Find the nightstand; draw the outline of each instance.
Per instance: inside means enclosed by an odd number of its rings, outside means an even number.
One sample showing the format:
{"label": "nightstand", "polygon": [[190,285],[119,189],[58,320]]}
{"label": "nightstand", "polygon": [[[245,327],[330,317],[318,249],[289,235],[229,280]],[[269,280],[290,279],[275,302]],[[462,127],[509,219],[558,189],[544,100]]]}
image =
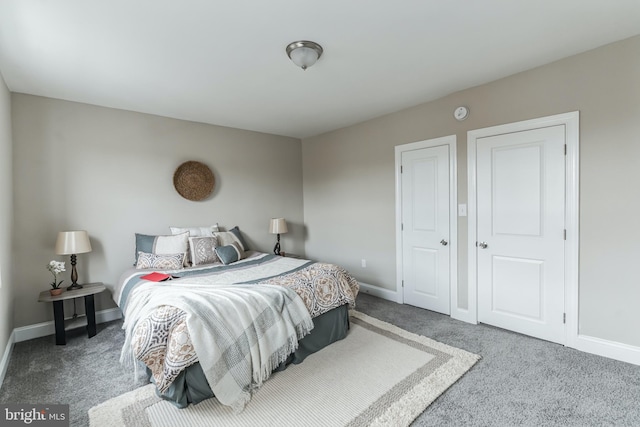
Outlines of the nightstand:
{"label": "nightstand", "polygon": [[290,253],[280,252],[280,256],[294,258],[300,259],[303,258],[299,255],[294,254]]}
{"label": "nightstand", "polygon": [[55,329],[56,345],[66,345],[66,338],[65,329],[72,329],[83,326],[85,323],[83,317],[71,319],[65,323],[63,304],[65,300],[84,297],[85,303],[86,321],[88,336],[90,338],[96,335],[95,304],[94,299],[94,295],[104,291],[106,289],[103,283],[97,282],[95,283],[83,284],[81,289],[66,290],[59,295],[55,296],[50,295],[49,291],[44,291],[39,294],[38,302],[53,302]]}

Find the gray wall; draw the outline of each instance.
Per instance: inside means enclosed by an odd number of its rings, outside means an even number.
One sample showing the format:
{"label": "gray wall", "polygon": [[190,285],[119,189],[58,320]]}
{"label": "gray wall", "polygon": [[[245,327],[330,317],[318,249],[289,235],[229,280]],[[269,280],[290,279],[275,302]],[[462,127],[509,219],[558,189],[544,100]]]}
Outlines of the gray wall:
{"label": "gray wall", "polygon": [[[275,136],[13,93],[10,113],[8,90],[0,84],[0,163],[0,204],[0,231],[5,237],[0,247],[0,265],[3,283],[0,289],[0,345],[12,328],[52,319],[50,307],[35,301],[39,292],[46,289],[50,278],[44,266],[51,258],[64,259],[53,254],[56,232],[67,229],[88,229],[95,251],[78,256],[81,280],[115,283],[121,271],[132,263],[135,232],[165,234],[169,225],[198,225],[218,222],[225,227],[240,225],[257,249],[270,251],[274,238],[266,232],[269,217],[285,216],[293,227],[283,238],[284,250],[343,265],[362,281],[387,289],[395,289],[394,146],[456,133],[458,140],[458,202],[466,202],[466,134],[468,130],[577,110],[581,113],[580,331],[584,334],[640,347],[640,337],[630,325],[640,324],[640,291],[634,266],[640,255],[640,230],[636,218],[640,205],[640,192],[633,190],[640,180],[640,119],[640,37],[636,37],[389,115],[303,141]],[[213,198],[203,202],[187,202],[174,191],[171,180],[174,169],[185,160],[202,160],[213,169],[218,183]],[[459,294],[467,294],[466,218],[459,218]],[[471,106],[471,117],[456,123],[451,113],[458,104]],[[108,296],[98,299],[98,309],[114,307]],[[15,323],[4,322],[15,299]],[[10,257],[8,243],[14,229],[14,246]],[[10,114],[13,120],[13,151],[11,145]],[[366,269],[359,267],[362,257],[369,261]],[[11,177],[16,198],[11,200]],[[463,297],[458,306],[467,307]]]}
{"label": "gray wall", "polygon": [[[474,129],[578,110],[580,114],[580,317],[580,333],[640,347],[640,335],[633,326],[640,324],[640,289],[636,265],[640,255],[640,228],[637,220],[640,209],[640,191],[636,190],[640,181],[640,37],[634,37],[497,81],[453,94],[444,98],[330,133],[303,140],[304,216],[309,231],[305,246],[307,256],[342,264],[362,281],[384,288],[396,290],[395,231],[394,146],[452,134],[458,137],[458,203],[467,203],[466,150],[466,132]],[[464,297],[467,293],[467,218],[459,218],[458,243],[459,293]],[[466,121],[456,122],[451,114],[457,105],[469,105],[472,114]],[[464,308],[468,305],[465,297],[457,305]],[[360,266],[361,258],[367,259],[367,269]]]}
{"label": "gray wall", "polygon": [[[68,271],[64,274],[65,284],[69,284],[69,256],[55,256],[54,248],[57,232],[71,229],[86,229],[91,237],[93,252],[78,255],[78,270],[81,282],[101,281],[111,287],[125,269],[132,265],[134,258],[134,233],[169,234],[169,226],[192,226],[218,223],[226,229],[238,225],[255,249],[271,251],[276,237],[268,233],[269,218],[284,216],[290,225],[290,232],[282,237],[283,250],[303,254],[303,228],[301,145],[298,139],[270,135],[21,94],[12,94],[14,152],[15,226],[13,279],[19,284],[15,304],[15,328],[52,319],[52,307],[36,301],[39,292],[46,290],[52,278],[45,266],[50,259],[66,260]],[[213,196],[202,202],[187,201],[174,190],[172,179],[175,169],[186,160],[202,161],[213,170],[216,180]],[[106,292],[96,302],[98,310],[115,306]]]}
{"label": "gray wall", "polygon": [[0,284],[0,349],[5,349],[13,327],[13,290],[16,286],[15,282],[11,280],[12,262],[11,244],[13,231],[12,145],[11,118],[11,95],[0,73],[0,237]]}

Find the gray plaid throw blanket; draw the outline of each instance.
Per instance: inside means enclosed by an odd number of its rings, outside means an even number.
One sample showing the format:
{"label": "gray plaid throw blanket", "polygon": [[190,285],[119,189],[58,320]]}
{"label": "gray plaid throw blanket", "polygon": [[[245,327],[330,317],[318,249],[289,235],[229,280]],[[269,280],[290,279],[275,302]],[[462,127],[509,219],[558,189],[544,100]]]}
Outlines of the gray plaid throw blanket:
{"label": "gray plaid throw blanket", "polygon": [[[126,341],[122,351],[121,362],[133,362],[131,340],[138,321],[145,318],[156,308],[163,305],[175,306],[187,314],[187,325],[192,342],[207,380],[217,399],[223,404],[231,407],[237,412],[241,411],[251,398],[252,392],[258,389],[276,367],[286,360],[287,356],[297,349],[299,340],[312,330],[313,322],[303,302],[294,291],[280,286],[222,285],[190,285],[188,292],[180,286],[153,283],[140,286],[130,296],[126,309],[125,318]],[[153,292],[144,289],[148,286],[154,286]]]}

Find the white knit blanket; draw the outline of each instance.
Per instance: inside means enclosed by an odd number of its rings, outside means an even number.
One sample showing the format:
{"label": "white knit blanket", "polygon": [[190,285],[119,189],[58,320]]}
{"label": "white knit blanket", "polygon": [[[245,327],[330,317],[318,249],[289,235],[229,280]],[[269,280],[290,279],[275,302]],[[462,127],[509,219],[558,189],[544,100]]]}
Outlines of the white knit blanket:
{"label": "white knit blanket", "polygon": [[[162,305],[174,306],[187,313],[187,325],[191,339],[206,378],[217,399],[223,404],[231,407],[236,411],[241,411],[249,400],[253,391],[258,389],[276,367],[286,360],[287,356],[297,349],[299,340],[311,331],[313,323],[304,303],[293,290],[279,286],[227,285],[198,285],[190,284],[188,290],[183,287],[164,283],[146,283],[136,288],[129,297],[125,314],[126,341],[122,349],[121,362],[133,362],[131,339],[138,321],[144,319],[156,308]],[[149,292],[149,287],[153,287],[153,292]]]}

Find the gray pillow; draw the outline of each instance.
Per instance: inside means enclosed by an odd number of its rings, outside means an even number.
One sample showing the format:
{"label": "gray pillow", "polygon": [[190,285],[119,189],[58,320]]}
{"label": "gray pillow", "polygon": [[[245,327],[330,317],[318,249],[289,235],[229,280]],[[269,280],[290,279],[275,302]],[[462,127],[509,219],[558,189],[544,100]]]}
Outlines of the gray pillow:
{"label": "gray pillow", "polygon": [[235,242],[228,245],[216,247],[215,250],[216,254],[222,263],[226,265],[240,260],[245,258],[245,254],[244,252],[238,243]]}

